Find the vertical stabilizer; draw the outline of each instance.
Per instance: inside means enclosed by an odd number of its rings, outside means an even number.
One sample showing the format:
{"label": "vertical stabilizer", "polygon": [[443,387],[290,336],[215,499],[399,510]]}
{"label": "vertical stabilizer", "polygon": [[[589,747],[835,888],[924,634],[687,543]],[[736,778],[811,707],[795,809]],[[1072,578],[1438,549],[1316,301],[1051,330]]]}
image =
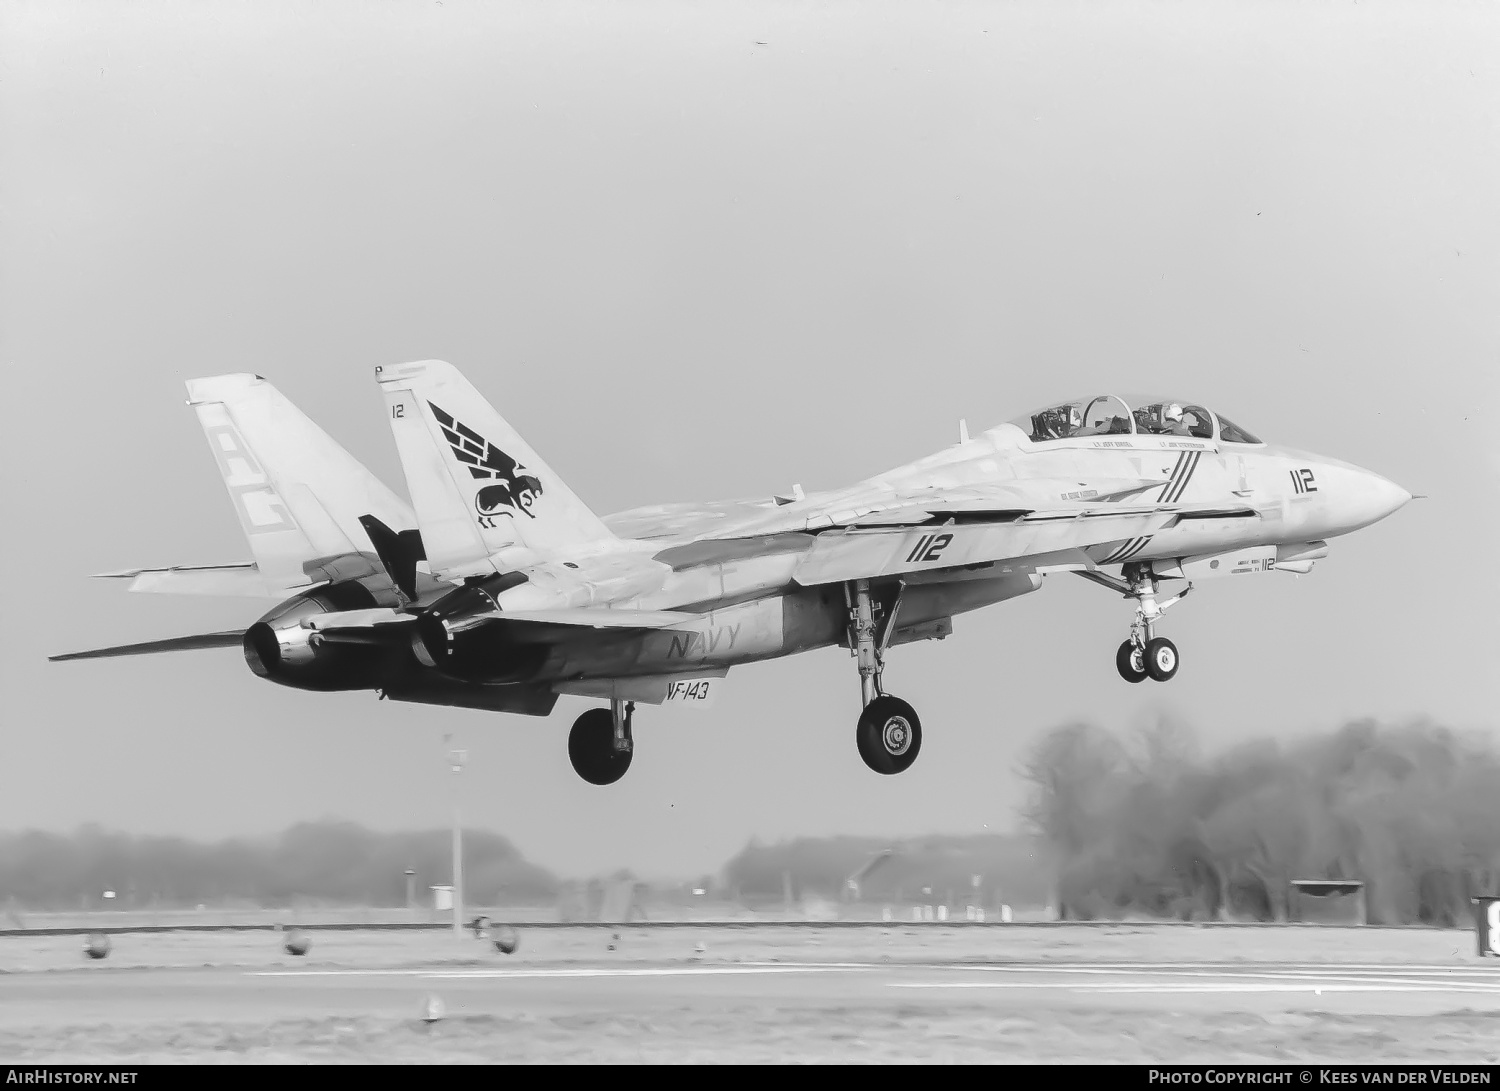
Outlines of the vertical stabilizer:
{"label": "vertical stabilizer", "polygon": [[586,554],[616,540],[599,519],[455,368],[441,361],[425,361],[376,369],[429,563],[435,573],[472,570],[475,563],[517,546],[543,561]]}
{"label": "vertical stabilizer", "polygon": [[202,426],[262,577],[279,586],[293,587],[322,579],[312,572],[320,562],[351,553],[371,553],[372,546],[360,518],[371,515],[400,531],[414,526],[416,520],[408,506],[268,382],[256,375],[236,374],[188,380],[188,396]]}

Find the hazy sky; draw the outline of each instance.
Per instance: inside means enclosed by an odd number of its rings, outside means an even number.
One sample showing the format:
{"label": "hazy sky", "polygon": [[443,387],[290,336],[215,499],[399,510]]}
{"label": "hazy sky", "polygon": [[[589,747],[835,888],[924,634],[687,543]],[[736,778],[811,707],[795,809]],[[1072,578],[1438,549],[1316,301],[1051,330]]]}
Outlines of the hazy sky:
{"label": "hazy sky", "polygon": [[[1073,717],[1124,727],[1166,710],[1197,724],[1207,744],[1324,728],[1349,717],[1430,715],[1457,726],[1495,731],[1500,473],[1500,16],[1492,4],[426,3],[6,3],[0,4],[0,329],[5,395],[0,828],[106,826],[214,837],[336,815],[391,829],[446,823],[445,731],[467,745],[466,816],[512,837],[531,858],[570,875],[618,865],[669,875],[716,867],[753,835],[960,832],[1010,826],[1021,791],[1013,768],[1040,731]],[[1334,545],[1314,573],[1204,583],[1165,623],[1184,661],[1172,684],[1126,685],[1112,666],[1130,605],[1078,578],[1054,577],[1038,594],[957,619],[952,638],[893,651],[886,686],[916,704],[926,728],[921,760],[897,778],[869,773],[854,750],[859,678],[844,650],[736,669],[710,713],[640,710],[633,769],[612,788],[587,786],[569,768],[565,734],[585,702],[565,697],[547,720],[378,702],[372,694],[304,694],[255,679],[235,649],[65,664],[44,662],[51,652],[247,625],[271,603],[132,594],[84,575],[130,565],[236,561],[249,555],[182,387],[186,378],[241,370],[264,374],[398,491],[405,491],[371,372],[377,364],[445,358],[464,371],[595,509],[831,487],[916,457],[1049,400],[1116,387],[1200,399],[1261,436],[1368,466],[1427,498]]]}

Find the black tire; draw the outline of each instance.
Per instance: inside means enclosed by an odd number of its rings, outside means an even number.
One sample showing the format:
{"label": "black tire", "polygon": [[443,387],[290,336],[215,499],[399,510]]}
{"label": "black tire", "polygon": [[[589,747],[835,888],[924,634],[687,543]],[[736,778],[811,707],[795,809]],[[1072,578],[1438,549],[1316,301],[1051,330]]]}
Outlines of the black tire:
{"label": "black tire", "polygon": [[1144,664],[1144,658],[1139,648],[1130,640],[1126,640],[1118,649],[1116,659],[1117,670],[1123,679],[1131,683],[1140,683],[1148,676]]}
{"label": "black tire", "polygon": [[920,751],[922,738],[920,721],[911,705],[895,697],[881,696],[872,701],[860,715],[857,727],[857,743],[859,752],[866,765],[877,773],[888,775],[899,773],[910,767]]}
{"label": "black tire", "polygon": [[568,747],[570,760],[576,773],[587,782],[597,785],[607,785],[618,781],[629,768],[634,751],[616,752],[613,745],[614,734],[612,712],[607,709],[590,709],[577,718],[570,731]]}
{"label": "black tire", "polygon": [[1144,655],[1146,671],[1155,680],[1161,682],[1169,681],[1177,672],[1180,663],[1176,645],[1166,638],[1159,637],[1147,642]]}

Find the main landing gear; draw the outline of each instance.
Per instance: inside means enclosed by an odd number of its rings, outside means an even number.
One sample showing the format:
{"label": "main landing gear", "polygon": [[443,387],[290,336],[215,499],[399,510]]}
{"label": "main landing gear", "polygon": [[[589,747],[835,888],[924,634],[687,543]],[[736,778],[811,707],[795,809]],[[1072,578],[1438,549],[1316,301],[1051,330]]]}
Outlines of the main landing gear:
{"label": "main landing gear", "polygon": [[577,718],[570,732],[568,748],[571,762],[578,775],[590,784],[605,785],[618,781],[629,768],[633,752],[632,723],[634,703],[612,700],[609,708],[590,709]]}
{"label": "main landing gear", "polygon": [[1139,683],[1148,677],[1161,682],[1169,681],[1178,672],[1179,660],[1177,648],[1171,640],[1155,635],[1155,624],[1166,610],[1192,591],[1191,584],[1177,594],[1163,601],[1157,599],[1158,583],[1148,566],[1141,565],[1125,565],[1120,579],[1097,572],[1082,572],[1078,574],[1136,600],[1136,610],[1130,636],[1116,651],[1116,670],[1126,682]]}
{"label": "main landing gear", "polygon": [[849,635],[851,651],[858,663],[864,708],[857,723],[856,742],[861,757],[869,768],[878,773],[888,775],[905,771],[915,760],[921,748],[921,724],[914,709],[907,702],[884,693],[881,682],[884,652],[894,631],[894,623],[900,604],[900,593],[880,624],[876,617],[879,604],[873,601],[867,580],[857,580],[844,586],[849,609]]}

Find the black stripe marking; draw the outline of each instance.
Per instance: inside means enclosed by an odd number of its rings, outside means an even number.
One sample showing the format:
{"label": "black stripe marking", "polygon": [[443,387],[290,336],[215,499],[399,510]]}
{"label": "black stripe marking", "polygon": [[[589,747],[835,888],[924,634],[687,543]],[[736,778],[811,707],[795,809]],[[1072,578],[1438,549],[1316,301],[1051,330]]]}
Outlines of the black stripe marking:
{"label": "black stripe marking", "polygon": [[1179,475],[1184,467],[1187,459],[1187,452],[1183,452],[1179,455],[1167,482],[1163,486],[1157,498],[1158,503],[1167,502],[1166,497],[1176,483]]}
{"label": "black stripe marking", "polygon": [[1190,456],[1184,473],[1171,493],[1167,501],[1169,503],[1175,503],[1179,501],[1194,473],[1202,452],[1193,452]]}
{"label": "black stripe marking", "polygon": [[1148,538],[1134,538],[1127,541],[1120,547],[1105,558],[1099,563],[1116,563],[1124,559],[1142,546]]}

